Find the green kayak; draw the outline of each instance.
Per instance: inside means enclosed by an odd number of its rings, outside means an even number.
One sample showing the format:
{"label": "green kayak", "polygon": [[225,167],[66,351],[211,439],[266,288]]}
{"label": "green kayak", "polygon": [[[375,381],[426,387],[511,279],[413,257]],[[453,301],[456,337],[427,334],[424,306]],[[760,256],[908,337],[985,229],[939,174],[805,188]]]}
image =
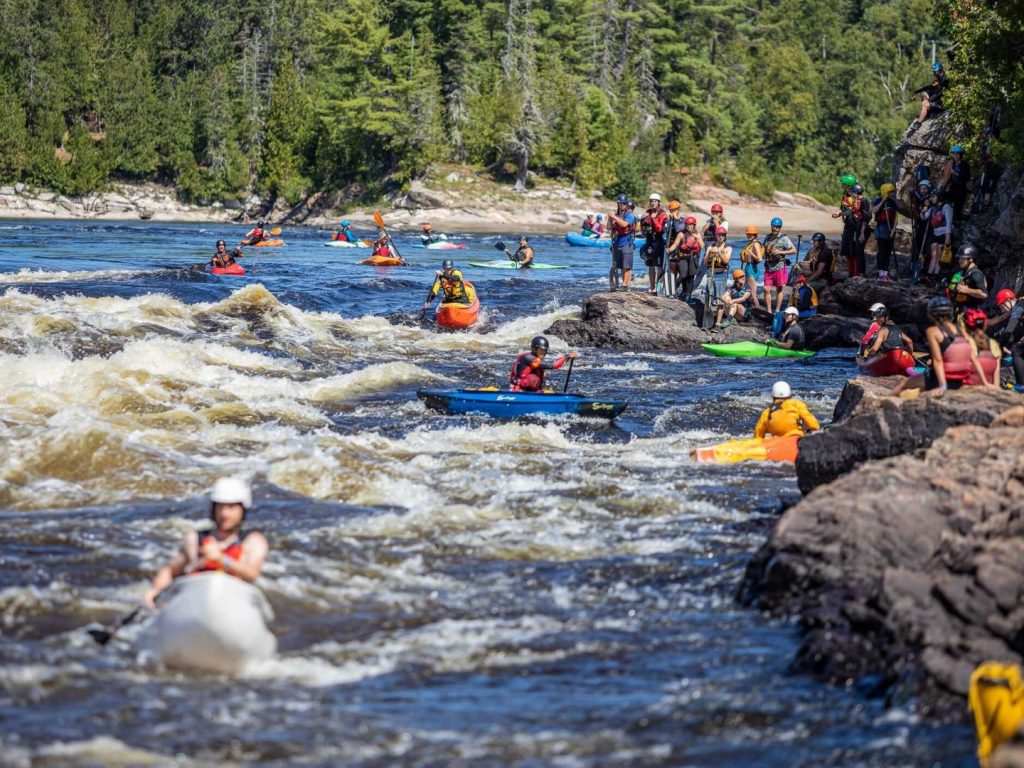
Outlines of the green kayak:
{"label": "green kayak", "polygon": [[[506,259],[501,260],[483,261],[470,261],[469,265],[474,267],[498,269],[520,269],[519,265],[513,261]],[[566,269],[566,266],[552,265],[535,262],[524,268],[533,269]]]}
{"label": "green kayak", "polygon": [[782,348],[764,343],[749,341],[722,344],[702,344],[702,348],[716,356],[723,357],[770,357],[793,358],[808,358],[816,353],[810,350],[791,350]]}

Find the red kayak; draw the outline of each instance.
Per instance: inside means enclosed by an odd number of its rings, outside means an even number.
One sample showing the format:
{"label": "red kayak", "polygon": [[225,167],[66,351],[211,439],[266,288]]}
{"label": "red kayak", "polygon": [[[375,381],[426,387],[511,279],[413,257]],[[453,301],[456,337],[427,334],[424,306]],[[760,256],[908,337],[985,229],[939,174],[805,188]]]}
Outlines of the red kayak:
{"label": "red kayak", "polygon": [[216,275],[245,275],[245,269],[239,264],[236,263],[225,267],[211,267],[210,273]]}
{"label": "red kayak", "polygon": [[876,377],[900,375],[909,375],[908,370],[916,366],[915,359],[905,350],[899,349],[877,354],[869,357],[858,356],[855,361],[864,374]]}

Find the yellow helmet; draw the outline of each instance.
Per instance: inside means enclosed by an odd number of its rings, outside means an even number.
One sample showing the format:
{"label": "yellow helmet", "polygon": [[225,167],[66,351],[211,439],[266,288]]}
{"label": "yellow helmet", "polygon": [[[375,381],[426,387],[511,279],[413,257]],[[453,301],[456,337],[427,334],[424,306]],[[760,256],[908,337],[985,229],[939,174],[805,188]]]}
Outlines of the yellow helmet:
{"label": "yellow helmet", "polygon": [[891,183],[886,183],[881,186],[880,191],[883,196],[887,195],[896,191],[895,185]]}

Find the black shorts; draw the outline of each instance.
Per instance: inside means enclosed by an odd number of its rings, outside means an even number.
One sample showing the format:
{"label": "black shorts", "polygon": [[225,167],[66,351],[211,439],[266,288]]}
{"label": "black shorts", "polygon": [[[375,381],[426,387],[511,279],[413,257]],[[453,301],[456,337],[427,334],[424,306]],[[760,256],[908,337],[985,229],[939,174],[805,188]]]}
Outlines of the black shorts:
{"label": "black shorts", "polygon": [[633,270],[633,265],[634,245],[631,243],[620,247],[613,244],[611,248],[612,256],[612,268],[619,270]]}
{"label": "black shorts", "polygon": [[[925,372],[924,377],[925,390],[937,389],[940,385],[933,367],[928,367]],[[951,379],[947,378],[947,388],[950,390],[956,390],[961,388],[964,384],[964,380],[958,379]]]}
{"label": "black shorts", "polygon": [[642,251],[643,258],[645,263],[648,267],[656,266],[660,266],[663,261],[665,249],[663,243],[655,246],[645,245]]}

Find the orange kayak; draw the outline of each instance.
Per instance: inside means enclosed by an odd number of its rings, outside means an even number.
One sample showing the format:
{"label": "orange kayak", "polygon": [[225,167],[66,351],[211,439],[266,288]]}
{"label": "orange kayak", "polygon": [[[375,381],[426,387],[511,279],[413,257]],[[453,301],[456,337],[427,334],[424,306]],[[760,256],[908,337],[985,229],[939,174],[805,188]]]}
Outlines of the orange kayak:
{"label": "orange kayak", "polygon": [[282,239],[279,238],[275,239],[264,240],[259,242],[249,247],[273,247],[284,246],[286,242]]}
{"label": "orange kayak", "polygon": [[464,282],[467,294],[471,300],[471,304],[453,303],[441,303],[436,310],[436,322],[440,327],[455,329],[464,329],[469,327],[477,321],[480,308],[480,303],[473,285],[468,282]]}
{"label": "orange kayak", "polygon": [[397,266],[402,264],[402,261],[398,257],[390,256],[375,255],[360,261],[359,263],[364,265],[383,266]]}
{"label": "orange kayak", "polygon": [[695,449],[694,458],[700,462],[732,463],[749,460],[764,461],[795,462],[798,452],[798,442],[801,436],[790,436],[786,437],[777,437],[755,438],[729,441],[712,446]]}
{"label": "orange kayak", "polygon": [[210,273],[216,275],[245,275],[245,268],[236,263],[225,267],[211,267]]}

